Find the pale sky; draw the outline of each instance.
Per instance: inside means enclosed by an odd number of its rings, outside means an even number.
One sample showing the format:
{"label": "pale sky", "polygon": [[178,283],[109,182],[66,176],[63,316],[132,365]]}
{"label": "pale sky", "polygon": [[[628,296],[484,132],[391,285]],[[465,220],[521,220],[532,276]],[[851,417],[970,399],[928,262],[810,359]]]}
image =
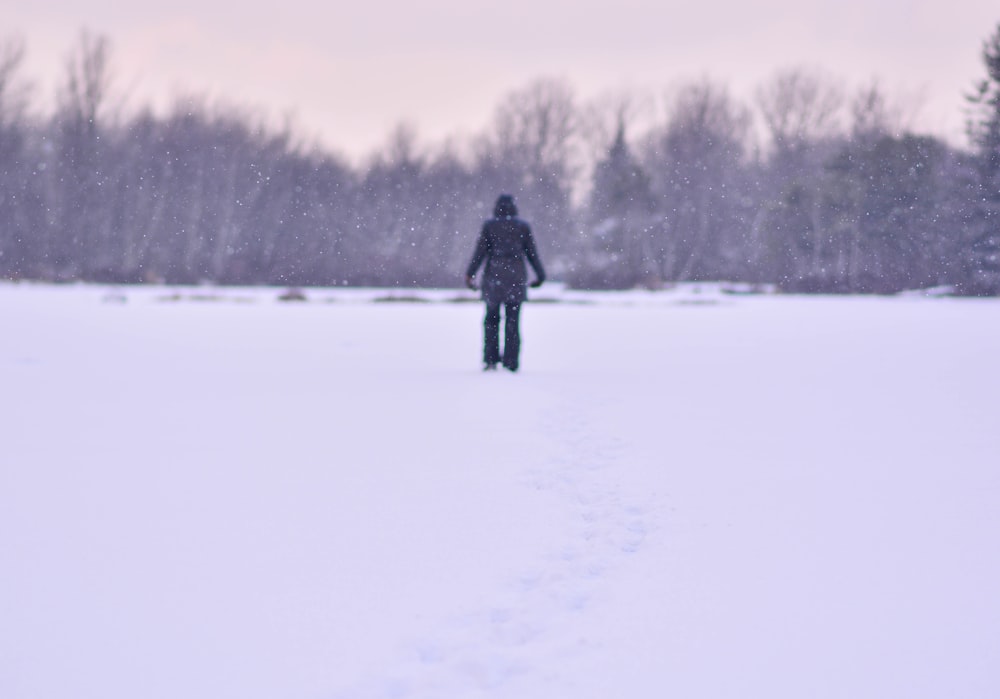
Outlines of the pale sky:
{"label": "pale sky", "polygon": [[995,0],[633,0],[493,0],[289,0],[267,3],[227,0],[161,0],[155,3],[114,0],[0,0],[0,39],[20,35],[28,47],[24,74],[37,83],[36,104],[52,97],[66,58],[83,28],[111,39],[114,81],[133,106],[152,104],[161,110],[180,94],[195,93],[261,109],[273,117],[291,113],[298,133],[355,159],[383,143],[394,126],[404,121],[415,128],[421,142],[433,144],[449,135],[471,135],[486,127],[501,96],[540,77],[568,80],[581,100],[620,90],[640,90],[655,95],[683,82],[707,77],[728,85],[737,96],[747,97],[778,70],[799,66],[818,67],[853,86],[878,78],[887,90],[922,98],[918,128],[963,144],[963,95],[984,72],[980,57],[981,44],[1000,24],[1000,4]]}

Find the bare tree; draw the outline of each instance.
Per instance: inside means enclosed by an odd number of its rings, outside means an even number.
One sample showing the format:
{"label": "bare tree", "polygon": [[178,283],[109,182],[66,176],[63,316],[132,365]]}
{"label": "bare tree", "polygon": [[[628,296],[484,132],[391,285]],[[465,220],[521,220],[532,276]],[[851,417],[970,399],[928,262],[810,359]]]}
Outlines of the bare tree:
{"label": "bare tree", "polygon": [[67,245],[58,249],[52,261],[57,275],[76,275],[81,273],[88,278],[101,274],[111,264],[109,240],[112,215],[108,199],[110,170],[110,162],[106,155],[110,146],[109,139],[101,137],[110,133],[111,123],[104,124],[112,80],[110,70],[110,45],[107,38],[82,31],[77,44],[67,57],[64,81],[57,95],[58,105],[56,114],[58,153],[53,173],[62,176],[54,185],[61,190],[58,200],[61,215],[56,219],[63,232],[69,234]]}
{"label": "bare tree", "polygon": [[60,118],[70,122],[69,126],[92,134],[96,132],[108,103],[112,82],[112,76],[110,70],[110,43],[107,37],[82,31],[77,46],[70,52],[65,63],[65,80],[58,95]]}
{"label": "bare tree", "polygon": [[494,118],[493,147],[505,158],[509,158],[521,168],[525,179],[530,179],[533,174],[548,171],[568,171],[575,155],[575,137],[578,125],[578,113],[573,92],[569,85],[561,80],[540,80],[510,94],[502,100]]}
{"label": "bare tree", "polygon": [[851,126],[852,137],[869,139],[887,135],[896,135],[911,130],[911,126],[920,110],[919,101],[914,98],[905,99],[896,94],[890,95],[877,78],[874,78],[856,90],[850,102]]}
{"label": "bare tree", "polygon": [[20,73],[25,53],[23,40],[16,37],[0,41],[0,165],[0,264],[0,273],[17,278],[26,272],[27,236],[32,227],[30,202],[35,198],[29,169],[23,156],[27,147],[26,139],[27,135],[26,112],[29,87],[21,78]]}
{"label": "bare tree", "polygon": [[684,86],[672,100],[668,124],[653,133],[644,158],[662,214],[662,240],[658,247],[663,250],[661,279],[680,280],[730,274],[729,269],[741,255],[742,219],[741,173],[746,172],[745,163],[750,121],[750,111],[732,98],[727,88],[706,80]]}
{"label": "bare tree", "polygon": [[762,115],[772,146],[779,152],[795,151],[819,140],[833,136],[838,131],[840,118],[845,101],[843,88],[836,81],[820,71],[801,68],[793,68],[781,72],[757,91],[756,101]]}
{"label": "bare tree", "polygon": [[772,150],[761,179],[759,207],[755,216],[750,259],[763,278],[787,288],[798,288],[807,278],[811,282],[822,275],[824,250],[830,238],[824,214],[825,162],[834,150],[841,135],[845,93],[839,82],[817,69],[793,68],[779,73],[757,91],[756,101],[763,118]]}
{"label": "bare tree", "polygon": [[30,86],[21,79],[20,73],[25,55],[25,47],[23,39],[16,36],[0,41],[0,133],[13,125],[22,123],[25,117]]}

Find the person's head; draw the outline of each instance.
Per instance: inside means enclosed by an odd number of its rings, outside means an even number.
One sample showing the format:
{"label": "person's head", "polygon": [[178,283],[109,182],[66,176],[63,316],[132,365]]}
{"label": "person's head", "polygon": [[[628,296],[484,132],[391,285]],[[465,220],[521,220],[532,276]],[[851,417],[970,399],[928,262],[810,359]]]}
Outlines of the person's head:
{"label": "person's head", "polygon": [[512,196],[508,194],[501,194],[498,198],[494,210],[494,216],[497,218],[509,218],[517,216],[518,212]]}

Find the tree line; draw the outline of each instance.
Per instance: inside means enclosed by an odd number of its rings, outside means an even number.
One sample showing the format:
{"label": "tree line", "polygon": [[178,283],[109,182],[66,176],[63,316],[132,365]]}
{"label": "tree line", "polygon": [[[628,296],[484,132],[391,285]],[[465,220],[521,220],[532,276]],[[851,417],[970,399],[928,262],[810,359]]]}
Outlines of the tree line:
{"label": "tree line", "polygon": [[413,131],[402,126],[362,165],[354,165],[318,146],[305,145],[289,127],[275,128],[250,111],[181,98],[165,116],[146,108],[124,117],[115,107],[110,42],[84,32],[67,58],[53,113],[40,117],[32,107],[30,84],[22,74],[25,46],[16,38],[0,40],[0,278],[67,281],[305,285],[457,286],[482,221],[499,192],[512,193],[531,222],[551,276],[578,288],[652,288],[683,280],[732,280],[799,292],[888,293],[911,288],[949,286],[962,294],[997,295],[1000,285],[1000,25],[983,46],[984,77],[969,92],[968,149],[905,128],[911,114],[875,82],[852,91],[818,70],[790,69],[778,73],[745,102],[708,78],[682,85],[654,109],[632,94],[581,104],[566,81],[540,79],[502,98],[486,131],[465,141],[422,147]]}

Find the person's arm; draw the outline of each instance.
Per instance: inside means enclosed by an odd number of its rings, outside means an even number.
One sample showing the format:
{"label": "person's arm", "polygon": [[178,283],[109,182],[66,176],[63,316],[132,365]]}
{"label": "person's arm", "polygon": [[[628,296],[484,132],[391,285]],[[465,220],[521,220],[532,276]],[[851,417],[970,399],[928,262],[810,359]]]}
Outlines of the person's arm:
{"label": "person's arm", "polygon": [[465,276],[465,284],[471,289],[475,289],[474,278],[479,268],[488,255],[489,249],[488,239],[485,224],[479,236],[473,256],[467,268]]}
{"label": "person's arm", "polygon": [[531,265],[536,275],[536,280],[531,283],[531,287],[538,288],[546,280],[546,274],[536,248],[530,227],[525,223],[525,234],[523,240],[523,247],[527,260]]}

